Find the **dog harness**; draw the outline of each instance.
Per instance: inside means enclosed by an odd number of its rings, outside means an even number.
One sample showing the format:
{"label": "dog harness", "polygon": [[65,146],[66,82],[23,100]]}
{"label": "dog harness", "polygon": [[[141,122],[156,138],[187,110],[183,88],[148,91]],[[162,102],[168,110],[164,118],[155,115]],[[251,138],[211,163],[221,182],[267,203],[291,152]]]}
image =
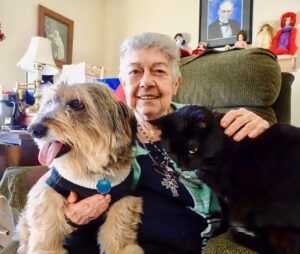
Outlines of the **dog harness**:
{"label": "dog harness", "polygon": [[[59,175],[58,171],[53,167],[52,169],[51,167],[51,174],[49,178],[47,179],[46,183],[60,194],[66,198],[70,193],[70,191],[75,191],[78,195],[78,201],[95,194],[99,194],[95,185],[95,189],[92,189],[80,186],[71,182]],[[132,194],[132,190],[133,172],[131,171],[130,173],[124,181],[117,185],[111,188],[110,192],[111,196],[111,204],[128,195]]]}

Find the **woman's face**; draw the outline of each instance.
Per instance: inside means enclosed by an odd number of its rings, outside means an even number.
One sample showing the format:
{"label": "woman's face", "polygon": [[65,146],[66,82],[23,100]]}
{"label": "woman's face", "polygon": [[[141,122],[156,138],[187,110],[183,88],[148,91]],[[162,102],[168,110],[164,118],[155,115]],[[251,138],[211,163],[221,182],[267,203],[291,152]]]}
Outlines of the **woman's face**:
{"label": "woman's face", "polygon": [[121,79],[125,91],[127,104],[146,120],[152,120],[164,115],[168,112],[173,95],[175,95],[179,86],[180,78],[178,78],[173,82],[170,63],[166,56],[158,50],[154,48],[148,48],[150,49],[145,49],[130,51],[125,55],[124,62],[124,66]]}
{"label": "woman's face", "polygon": [[241,34],[239,34],[238,37],[238,41],[243,41],[244,39],[243,35]]}

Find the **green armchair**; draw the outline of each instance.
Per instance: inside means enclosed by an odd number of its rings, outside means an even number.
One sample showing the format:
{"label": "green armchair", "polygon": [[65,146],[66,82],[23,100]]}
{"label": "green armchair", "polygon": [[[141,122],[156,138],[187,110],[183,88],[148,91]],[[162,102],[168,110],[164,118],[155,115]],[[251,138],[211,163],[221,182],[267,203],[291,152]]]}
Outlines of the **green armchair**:
{"label": "green armchair", "polygon": [[[181,63],[182,83],[175,100],[182,103],[192,103],[206,106],[215,111],[225,112],[233,108],[245,107],[255,112],[263,117],[272,124],[276,122],[285,123],[290,123],[291,111],[291,86],[294,79],[293,75],[289,73],[281,73],[280,68],[277,62],[276,56],[267,50],[256,48],[251,49],[237,50],[216,53],[214,52],[208,52],[202,55],[188,57],[183,59]],[[24,206],[27,192],[40,176],[46,172],[47,168],[40,166],[38,167],[11,167],[6,170],[0,184],[0,193],[6,197],[10,204],[14,223],[16,223],[21,210]],[[204,252],[206,254],[253,254],[256,253],[234,243],[228,234],[223,234],[210,240]],[[0,254],[9,254],[16,253],[17,243],[13,242],[0,252]]]}
{"label": "green armchair", "polygon": [[271,52],[267,50],[259,48],[252,48],[250,49],[239,49],[222,52],[218,51],[208,51],[204,54],[183,58],[180,69],[182,74],[182,83],[176,96],[175,100],[182,103],[191,103],[205,106],[217,112],[226,112],[231,109],[244,107],[256,113],[261,116],[272,124],[277,122],[282,123],[290,123],[291,115],[291,86],[294,80],[294,76],[290,73],[281,73],[280,67],[277,61],[277,57]]}

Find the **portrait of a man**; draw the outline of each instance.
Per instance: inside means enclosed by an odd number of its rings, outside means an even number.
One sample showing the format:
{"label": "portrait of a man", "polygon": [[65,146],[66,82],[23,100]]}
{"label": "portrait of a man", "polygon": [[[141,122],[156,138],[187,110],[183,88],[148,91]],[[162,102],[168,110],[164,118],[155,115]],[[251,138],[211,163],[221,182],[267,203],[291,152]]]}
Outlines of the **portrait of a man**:
{"label": "portrait of a man", "polygon": [[[241,4],[241,0],[223,0],[219,1],[211,1],[208,7],[208,11],[209,13],[208,18],[211,20],[208,20],[208,39],[230,38],[236,36],[241,29],[241,15],[242,9]],[[213,4],[212,2],[218,2],[220,5]]]}

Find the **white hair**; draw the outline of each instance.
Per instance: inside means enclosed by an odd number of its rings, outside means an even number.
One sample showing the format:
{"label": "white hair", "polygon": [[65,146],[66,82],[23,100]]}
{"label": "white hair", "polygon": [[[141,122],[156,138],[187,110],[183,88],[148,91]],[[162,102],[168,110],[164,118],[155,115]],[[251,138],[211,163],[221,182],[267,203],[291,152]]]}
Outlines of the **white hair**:
{"label": "white hair", "polygon": [[124,67],[125,69],[124,63],[125,57],[128,52],[136,50],[153,48],[158,50],[166,56],[170,63],[171,67],[171,71],[173,80],[181,76],[178,64],[180,58],[178,49],[175,43],[169,36],[162,34],[157,33],[153,33],[147,32],[149,33],[142,33],[127,39],[123,42],[121,46],[120,59],[120,64],[119,75],[121,78],[124,74]]}
{"label": "white hair", "polygon": [[221,2],[219,8],[219,10],[221,10],[223,6],[227,4],[231,5],[231,8],[235,7],[234,6],[233,2],[230,0],[225,0]]}

